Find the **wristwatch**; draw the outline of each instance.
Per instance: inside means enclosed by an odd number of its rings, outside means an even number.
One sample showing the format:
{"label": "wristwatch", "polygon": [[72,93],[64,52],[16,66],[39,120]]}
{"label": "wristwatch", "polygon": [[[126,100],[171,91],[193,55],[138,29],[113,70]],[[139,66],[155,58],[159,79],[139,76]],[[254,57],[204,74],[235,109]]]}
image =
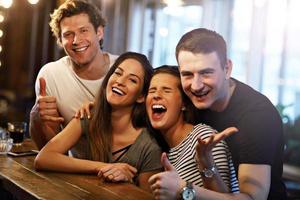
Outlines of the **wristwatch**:
{"label": "wristwatch", "polygon": [[187,182],[186,185],[187,186],[183,188],[181,192],[181,199],[184,200],[195,200],[196,198],[195,189],[194,191],[193,186],[191,182]]}
{"label": "wristwatch", "polygon": [[207,178],[211,178],[216,174],[216,170],[217,170],[215,165],[214,165],[210,168],[205,168],[201,171],[200,172],[201,176]]}

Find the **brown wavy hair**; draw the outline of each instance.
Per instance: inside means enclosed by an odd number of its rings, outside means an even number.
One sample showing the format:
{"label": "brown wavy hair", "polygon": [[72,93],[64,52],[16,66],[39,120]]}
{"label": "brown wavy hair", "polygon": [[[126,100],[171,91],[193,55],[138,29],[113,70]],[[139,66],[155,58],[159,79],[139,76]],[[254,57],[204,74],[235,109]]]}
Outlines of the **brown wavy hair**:
{"label": "brown wavy hair", "polygon": [[[106,23],[106,21],[101,12],[99,8],[94,5],[83,0],[68,0],[61,5],[60,5],[58,9],[54,10],[54,11],[51,15],[50,13],[51,20],[49,23],[50,26],[53,34],[56,38],[58,43],[61,44],[61,29],[60,24],[62,20],[66,17],[69,17],[83,13],[88,15],[89,19],[89,20],[92,24],[96,32],[99,26],[105,27]],[[103,43],[103,39],[102,38],[100,42],[100,46],[101,48]]]}
{"label": "brown wavy hair", "polygon": [[[112,130],[111,115],[112,109],[110,104],[108,103],[106,95],[106,89],[109,79],[116,69],[124,60],[129,59],[133,59],[139,62],[143,66],[144,72],[144,76],[143,87],[141,93],[146,96],[151,78],[153,73],[153,69],[150,63],[145,55],[139,53],[131,52],[126,52],[118,57],[118,58],[108,72],[103,81],[96,99],[95,106],[93,111],[94,113],[89,125],[90,151],[92,160],[104,162],[109,162],[111,157],[112,137]],[[134,128],[146,127],[147,116],[146,112],[145,103],[139,103],[135,102],[131,115],[132,120],[132,124]]]}

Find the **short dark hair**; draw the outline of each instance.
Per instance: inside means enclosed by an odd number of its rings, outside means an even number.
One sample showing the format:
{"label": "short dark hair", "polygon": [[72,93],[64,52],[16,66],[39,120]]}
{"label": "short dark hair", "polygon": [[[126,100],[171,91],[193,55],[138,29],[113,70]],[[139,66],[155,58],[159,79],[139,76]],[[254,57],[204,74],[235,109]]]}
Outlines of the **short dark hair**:
{"label": "short dark hair", "polygon": [[[106,21],[101,12],[96,6],[83,0],[68,0],[61,5],[60,5],[58,9],[54,10],[54,11],[51,15],[50,13],[51,20],[49,24],[54,35],[59,43],[61,42],[61,29],[60,24],[62,20],[66,17],[69,17],[83,13],[88,15],[89,19],[93,26],[96,32],[99,26],[105,27],[106,23]],[[100,44],[101,47],[103,42],[103,41],[101,39]]]}
{"label": "short dark hair", "polygon": [[176,47],[176,58],[178,62],[178,56],[180,51],[188,51],[194,53],[194,54],[201,53],[207,54],[208,53],[216,52],[220,60],[221,66],[225,67],[227,60],[227,50],[226,43],[222,36],[216,32],[214,31],[203,28],[199,28],[191,31],[183,35],[179,41]]}

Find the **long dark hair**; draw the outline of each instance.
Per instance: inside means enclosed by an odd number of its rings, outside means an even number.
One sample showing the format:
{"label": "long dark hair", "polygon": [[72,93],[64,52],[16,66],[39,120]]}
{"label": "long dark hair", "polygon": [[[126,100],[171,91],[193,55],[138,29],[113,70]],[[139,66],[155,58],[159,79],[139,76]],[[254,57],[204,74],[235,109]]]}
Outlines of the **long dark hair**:
{"label": "long dark hair", "polygon": [[[141,92],[144,96],[146,96],[150,81],[153,73],[153,69],[150,63],[145,55],[133,52],[126,52],[118,57],[118,58],[108,72],[103,81],[98,94],[95,102],[94,113],[92,118],[90,122],[89,131],[91,159],[104,162],[109,162],[110,158],[112,142],[112,128],[111,117],[112,109],[110,104],[108,103],[106,95],[106,89],[109,79],[116,69],[124,60],[129,59],[133,59],[138,61],[143,66],[144,72],[144,77],[143,88]],[[132,124],[135,128],[144,127],[146,126],[146,116],[145,103],[139,103],[135,102],[131,115],[132,120]]]}

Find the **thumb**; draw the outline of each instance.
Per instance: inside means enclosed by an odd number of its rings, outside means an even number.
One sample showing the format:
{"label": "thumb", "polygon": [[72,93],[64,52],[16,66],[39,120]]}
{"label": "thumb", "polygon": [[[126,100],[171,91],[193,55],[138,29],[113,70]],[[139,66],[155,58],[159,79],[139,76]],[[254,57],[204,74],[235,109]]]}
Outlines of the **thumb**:
{"label": "thumb", "polygon": [[46,96],[46,83],[45,79],[41,77],[40,79],[39,77],[40,89],[40,95],[42,96]]}
{"label": "thumb", "polygon": [[161,163],[163,166],[166,172],[167,171],[174,171],[175,169],[168,159],[166,153],[164,153],[166,152],[162,153],[161,158]]}

